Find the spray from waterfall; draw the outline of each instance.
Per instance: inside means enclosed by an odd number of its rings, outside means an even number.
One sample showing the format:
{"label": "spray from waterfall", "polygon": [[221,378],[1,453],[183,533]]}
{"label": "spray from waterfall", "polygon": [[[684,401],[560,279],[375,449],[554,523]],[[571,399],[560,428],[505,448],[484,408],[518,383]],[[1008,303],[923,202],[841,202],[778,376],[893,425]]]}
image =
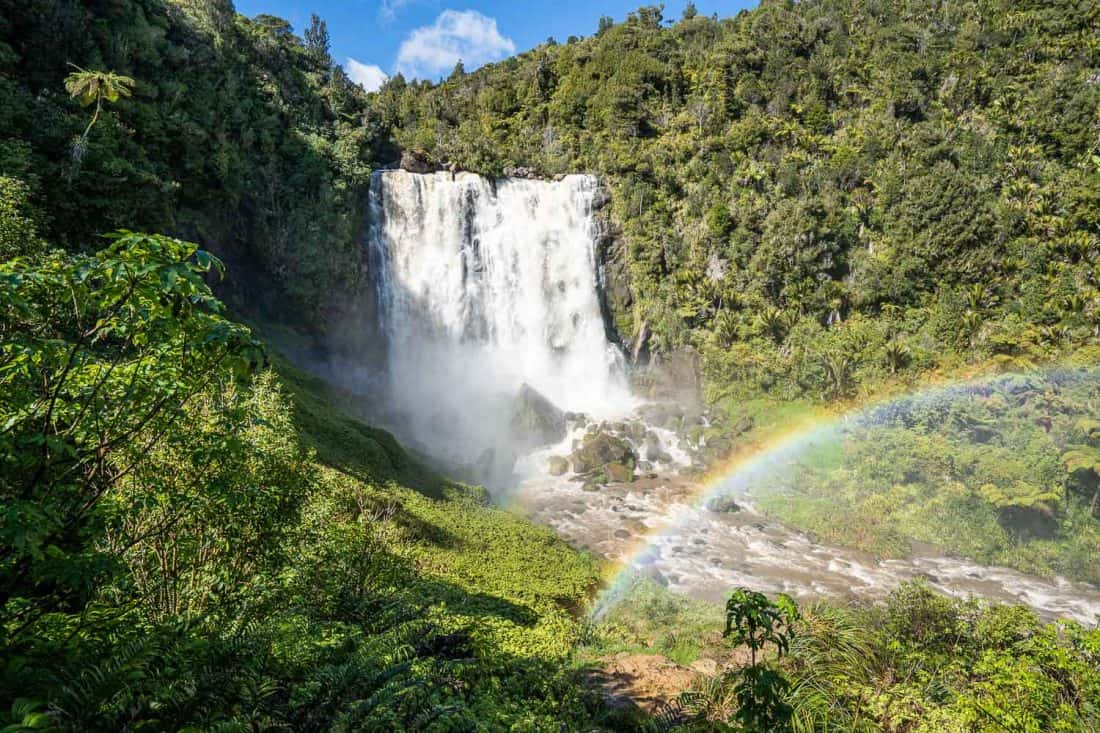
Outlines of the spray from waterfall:
{"label": "spray from waterfall", "polygon": [[[691,535],[708,503],[724,497],[750,501],[756,492],[767,492],[791,477],[798,481],[819,453],[823,455],[840,450],[842,442],[853,430],[873,431],[895,421],[929,411],[950,409],[989,391],[1027,383],[1032,376],[1100,383],[1100,370],[1056,367],[1027,373],[1004,373],[930,384],[912,392],[878,401],[838,414],[822,412],[759,443],[744,445],[700,482],[693,492],[652,525],[624,552],[616,570],[594,602],[589,615],[599,620],[627,594],[648,566],[661,562],[672,538]],[[1052,616],[1072,618],[1088,624],[1100,616],[1100,594],[1094,586],[1058,578],[1051,580],[1034,578],[1006,568],[982,567],[964,561],[945,558],[934,565],[939,579],[931,584],[944,593],[962,595],[974,591],[969,579],[977,573],[985,583],[982,592],[997,599],[1019,601]],[[852,574],[864,582],[890,587],[912,575],[922,566],[897,561],[870,565]],[[760,578],[745,577],[745,582],[760,584]],[[792,586],[782,590],[798,594],[799,588]],[[848,572],[853,572],[852,563],[846,563]]]}
{"label": "spray from waterfall", "polygon": [[459,463],[479,460],[510,468],[508,416],[517,392],[526,383],[561,408],[602,416],[616,415],[631,405],[621,354],[606,339],[599,298],[596,252],[597,229],[592,209],[598,183],[590,176],[573,175],[556,182],[515,179],[492,181],[470,173],[415,175],[401,170],[375,173],[371,184],[369,241],[384,335],[387,340],[388,391],[408,430],[404,431],[428,453]]}

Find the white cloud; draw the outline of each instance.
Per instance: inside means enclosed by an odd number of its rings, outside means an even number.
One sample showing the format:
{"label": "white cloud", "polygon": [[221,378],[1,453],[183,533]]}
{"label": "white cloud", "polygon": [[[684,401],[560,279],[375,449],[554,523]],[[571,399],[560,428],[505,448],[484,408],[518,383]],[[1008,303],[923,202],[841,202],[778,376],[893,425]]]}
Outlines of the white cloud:
{"label": "white cloud", "polygon": [[383,20],[393,20],[400,9],[409,4],[410,0],[382,0],[379,10],[379,14]]}
{"label": "white cloud", "polygon": [[516,48],[512,40],[500,34],[496,20],[473,10],[460,11],[444,10],[432,25],[415,29],[400,46],[395,66],[398,71],[410,77],[433,78],[451,70],[460,59],[469,71],[490,61],[497,60],[515,52]]}
{"label": "white cloud", "polygon": [[353,58],[346,59],[345,68],[349,78],[369,92],[377,91],[387,80],[388,76],[379,66],[371,64],[365,64]]}

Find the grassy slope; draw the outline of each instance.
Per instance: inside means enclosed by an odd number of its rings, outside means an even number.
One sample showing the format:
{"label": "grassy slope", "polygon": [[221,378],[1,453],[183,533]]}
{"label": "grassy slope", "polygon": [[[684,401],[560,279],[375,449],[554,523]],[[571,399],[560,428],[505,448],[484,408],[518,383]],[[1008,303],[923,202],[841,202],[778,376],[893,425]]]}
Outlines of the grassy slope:
{"label": "grassy slope", "polygon": [[[414,648],[422,659],[427,636],[458,647],[429,650],[434,660],[449,660],[459,693],[478,720],[508,726],[520,722],[537,727],[551,720],[589,721],[598,707],[578,683],[568,661],[581,628],[577,617],[598,582],[595,559],[571,549],[550,530],[536,526],[515,513],[488,505],[484,490],[449,481],[421,466],[386,432],[363,425],[332,406],[352,398],[277,359],[276,367],[292,403],[300,438],[315,451],[321,489],[305,513],[315,537],[302,540],[303,558],[296,566],[305,594],[336,596],[356,592],[377,597],[378,616],[371,615],[352,635],[365,643],[390,647],[386,658],[399,658],[402,644]],[[347,629],[332,632],[340,640]],[[462,667],[462,658],[478,661]]]}
{"label": "grassy slope", "polygon": [[486,598],[498,598],[530,613],[537,621],[515,640],[521,648],[527,643],[550,648],[564,648],[573,633],[572,612],[584,606],[597,581],[595,560],[569,547],[550,530],[534,525],[516,513],[488,505],[484,489],[450,481],[430,471],[411,458],[389,433],[361,424],[331,406],[346,397],[320,380],[282,363],[277,369],[294,402],[296,423],[305,442],[316,451],[319,468],[348,491],[356,494],[381,517],[394,513],[393,552],[415,565],[428,578],[452,583],[457,592],[439,600],[454,604],[452,612],[475,615]]}

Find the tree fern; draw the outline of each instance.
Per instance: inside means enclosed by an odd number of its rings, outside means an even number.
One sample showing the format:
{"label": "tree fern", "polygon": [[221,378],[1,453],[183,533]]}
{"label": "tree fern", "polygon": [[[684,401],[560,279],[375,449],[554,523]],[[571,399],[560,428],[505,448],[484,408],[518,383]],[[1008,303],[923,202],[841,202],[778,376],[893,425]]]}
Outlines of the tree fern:
{"label": "tree fern", "polygon": [[116,103],[119,99],[131,97],[136,81],[132,78],[109,71],[86,70],[74,65],[75,70],[65,78],[65,87],[71,97],[78,99],[84,108],[95,103],[95,109],[92,117],[84,131],[77,139],[73,147],[73,156],[78,164],[86,149],[88,137],[92,128],[98,120],[102,110],[103,102]]}

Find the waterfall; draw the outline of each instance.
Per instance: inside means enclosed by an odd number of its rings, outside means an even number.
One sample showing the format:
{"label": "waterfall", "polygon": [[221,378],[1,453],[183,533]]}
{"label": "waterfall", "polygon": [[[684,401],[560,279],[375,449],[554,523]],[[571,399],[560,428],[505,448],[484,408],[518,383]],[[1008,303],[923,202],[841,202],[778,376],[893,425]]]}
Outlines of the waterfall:
{"label": "waterfall", "polygon": [[499,446],[506,435],[510,403],[523,383],[529,384],[561,408],[601,416],[619,415],[631,405],[621,355],[607,340],[600,304],[593,205],[598,183],[590,176],[573,175],[556,182],[516,179],[489,180],[473,174],[414,174],[403,171],[375,172],[371,183],[369,243],[383,332],[387,340],[388,391],[413,437],[436,456],[472,461],[487,447]]}

